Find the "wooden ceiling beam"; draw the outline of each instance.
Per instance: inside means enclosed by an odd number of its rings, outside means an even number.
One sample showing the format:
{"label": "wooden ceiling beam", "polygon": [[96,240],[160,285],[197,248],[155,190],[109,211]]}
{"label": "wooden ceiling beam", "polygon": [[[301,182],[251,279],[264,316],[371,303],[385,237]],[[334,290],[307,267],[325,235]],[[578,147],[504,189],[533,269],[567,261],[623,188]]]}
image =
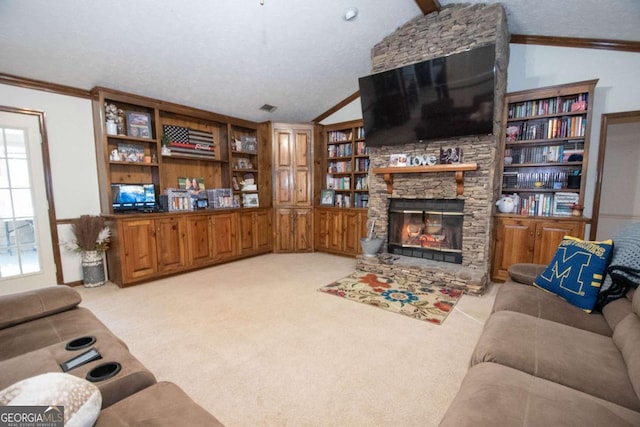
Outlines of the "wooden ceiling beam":
{"label": "wooden ceiling beam", "polygon": [[441,7],[439,1],[437,0],[415,0],[416,3],[421,10],[424,15],[427,15],[433,12],[439,11]]}

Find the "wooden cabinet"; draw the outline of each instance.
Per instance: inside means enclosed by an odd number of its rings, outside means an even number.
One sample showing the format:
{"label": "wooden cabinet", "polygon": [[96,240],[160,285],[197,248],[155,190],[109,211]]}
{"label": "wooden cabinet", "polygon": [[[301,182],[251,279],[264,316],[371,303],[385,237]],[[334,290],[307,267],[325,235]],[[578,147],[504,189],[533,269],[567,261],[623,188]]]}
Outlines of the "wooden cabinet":
{"label": "wooden cabinet", "polygon": [[184,218],[176,216],[170,216],[166,217],[155,219],[158,260],[158,272],[169,272],[181,270],[186,266],[185,244],[185,239],[186,235]]}
{"label": "wooden cabinet", "polygon": [[118,257],[112,262],[108,262],[110,280],[119,283],[138,280],[157,274],[158,268],[158,262],[155,220],[145,218],[122,221],[118,221],[116,226],[109,224],[112,231],[114,244],[107,253],[108,261],[113,257]]}
{"label": "wooden cabinet", "polygon": [[238,253],[238,247],[237,240],[238,236],[237,232],[238,228],[237,221],[237,213],[226,213],[220,214],[212,215],[212,227],[214,239],[213,252],[214,261],[220,261],[235,257]]}
{"label": "wooden cabinet", "polygon": [[162,274],[166,274],[184,269],[186,265],[185,239],[186,235],[184,218],[176,216],[169,216],[161,218],[148,218],[130,217],[122,220],[109,218],[106,223],[112,231],[112,246],[107,253],[110,280],[120,285],[145,280]]}
{"label": "wooden cabinet", "polygon": [[[268,208],[262,209],[243,209],[220,211],[209,210],[170,214],[165,213],[117,215],[107,215],[106,223],[112,231],[112,246],[106,254],[110,280],[122,287],[133,285],[168,275],[174,274],[271,251],[271,225],[272,211]],[[295,219],[294,223],[304,227],[305,221]],[[301,242],[295,241],[297,247],[305,247]]]}
{"label": "wooden cabinet", "polygon": [[579,82],[516,92],[506,94],[503,113],[504,131],[501,137],[501,162],[502,196],[510,197],[516,202],[511,212],[496,211],[492,263],[492,279],[497,280],[506,280],[508,266],[520,262],[531,262],[545,264],[550,261],[564,235],[584,238],[585,223],[589,220],[580,215],[572,217],[574,204],[584,206],[591,123],[596,80]]}
{"label": "wooden cabinet", "polygon": [[275,244],[277,251],[282,253],[291,252],[313,252],[313,209],[275,208],[275,227],[276,232],[275,239]]}
{"label": "wooden cabinet", "polygon": [[188,216],[185,219],[186,223],[187,235],[186,242],[189,249],[188,254],[188,264],[191,266],[206,265],[212,262],[214,258],[214,236],[212,222],[212,216],[207,214]]}
{"label": "wooden cabinet", "polygon": [[[271,124],[254,122],[105,88],[97,87],[92,90],[92,97],[101,211],[107,218],[112,234],[111,249],[106,253],[110,280],[123,287],[155,278],[242,257],[271,251],[272,245],[272,177]],[[113,203],[116,189],[132,187],[140,188],[152,206],[144,205],[145,212],[152,210],[160,195],[171,196],[178,187],[186,187],[190,182],[190,193],[163,208],[170,212],[137,214],[128,212],[114,214]],[[298,130],[292,133],[292,160],[291,177],[304,176],[305,162],[309,154],[310,133]],[[301,181],[300,185],[291,189],[296,204],[302,207],[309,198],[310,184]],[[206,198],[213,209],[193,211],[196,198]],[[249,221],[239,221],[241,209],[216,210],[215,208],[247,208]],[[113,129],[107,123],[113,108],[120,125]],[[267,208],[258,211],[257,206]]]}
{"label": "wooden cabinet", "polygon": [[315,250],[332,253],[355,256],[361,253],[360,238],[366,237],[366,230],[367,212],[361,209],[317,208],[315,214]]}
{"label": "wooden cabinet", "polygon": [[274,205],[275,209],[274,232],[275,252],[308,252],[313,250],[312,173],[312,127],[305,125],[274,124],[273,152],[274,164]]}
{"label": "wooden cabinet", "polygon": [[258,210],[247,212],[240,212],[239,216],[240,226],[240,251],[242,255],[253,255],[261,253],[267,253],[272,250],[271,227],[271,210]]}
{"label": "wooden cabinet", "polygon": [[551,260],[564,236],[572,236],[582,238],[584,234],[585,222],[580,220],[525,217],[500,216],[496,217],[493,261],[492,266],[492,280],[503,281],[508,279],[508,267],[517,263],[525,263],[548,264]]}

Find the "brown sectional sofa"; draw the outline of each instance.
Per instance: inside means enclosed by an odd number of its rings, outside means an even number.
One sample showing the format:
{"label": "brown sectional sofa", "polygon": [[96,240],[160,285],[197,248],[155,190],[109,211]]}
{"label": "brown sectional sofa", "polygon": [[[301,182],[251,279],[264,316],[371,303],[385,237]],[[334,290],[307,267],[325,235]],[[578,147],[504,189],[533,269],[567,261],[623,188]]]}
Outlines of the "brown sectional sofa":
{"label": "brown sectional sofa", "polygon": [[470,368],[463,381],[460,390],[441,421],[440,426],[547,426],[551,425],[574,426],[640,426],[640,292],[629,291],[626,297],[612,302],[605,306],[602,313],[588,314],[552,294],[540,290],[530,285],[541,267],[532,265],[511,275],[522,283],[512,280],[502,284],[496,296],[492,312],[471,357]]}
{"label": "brown sectional sofa", "polygon": [[[88,310],[77,305],[82,301],[79,293],[68,286],[54,286],[0,297],[0,391],[19,381],[49,372],[63,372],[61,364],[92,348],[100,353],[101,358],[71,369],[67,373],[84,379],[89,375],[98,376],[98,381],[93,382],[98,388],[102,397],[102,410],[95,425],[108,426],[148,425],[163,426],[186,425],[221,426],[219,421],[192,400],[175,384],[164,382],[156,382],[156,378],[129,352],[128,347]],[[67,344],[81,337],[93,337],[96,341],[84,347],[68,349]],[[106,367],[116,367],[113,362],[120,364],[113,375],[102,378],[98,373]]]}

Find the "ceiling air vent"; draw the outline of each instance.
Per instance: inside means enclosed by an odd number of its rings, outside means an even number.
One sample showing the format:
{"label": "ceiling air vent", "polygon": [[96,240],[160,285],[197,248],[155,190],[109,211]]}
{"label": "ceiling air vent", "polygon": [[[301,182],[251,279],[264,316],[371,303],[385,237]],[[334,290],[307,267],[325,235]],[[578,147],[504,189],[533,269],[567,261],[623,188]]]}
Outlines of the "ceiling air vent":
{"label": "ceiling air vent", "polygon": [[260,110],[266,111],[271,113],[277,109],[277,107],[269,104],[264,104],[264,105],[260,107]]}

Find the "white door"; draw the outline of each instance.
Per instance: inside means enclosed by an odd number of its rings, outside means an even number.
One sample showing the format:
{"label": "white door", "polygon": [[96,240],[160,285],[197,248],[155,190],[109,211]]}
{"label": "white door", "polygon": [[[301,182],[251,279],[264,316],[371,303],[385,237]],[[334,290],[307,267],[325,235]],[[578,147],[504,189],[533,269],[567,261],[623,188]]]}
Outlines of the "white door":
{"label": "white door", "polygon": [[0,294],[16,292],[56,284],[56,269],[52,245],[42,154],[42,140],[39,115],[0,111]]}

